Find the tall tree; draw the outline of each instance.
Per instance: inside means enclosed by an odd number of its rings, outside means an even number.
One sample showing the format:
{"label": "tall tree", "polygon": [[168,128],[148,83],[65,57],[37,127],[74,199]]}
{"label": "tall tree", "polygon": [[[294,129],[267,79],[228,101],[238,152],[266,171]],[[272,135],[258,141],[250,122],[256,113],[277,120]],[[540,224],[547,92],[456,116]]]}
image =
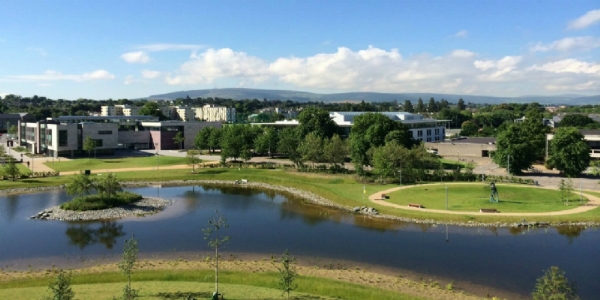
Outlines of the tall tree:
{"label": "tall tree", "polygon": [[290,292],[297,288],[297,283],[296,285],[295,280],[298,276],[295,265],[295,258],[289,255],[289,251],[286,249],[280,260],[281,266],[277,268],[279,272],[279,277],[278,288],[282,291],[282,295],[287,295],[287,299],[290,299]]}
{"label": "tall tree", "polygon": [[410,100],[405,100],[403,107],[403,109],[405,112],[409,112],[410,113],[414,112],[414,108]]}
{"label": "tall tree", "polygon": [[466,106],[463,99],[461,98],[460,98],[457,103],[457,109],[461,111],[465,110],[466,108]]}
{"label": "tall tree", "polygon": [[437,106],[438,108],[438,106],[435,101],[433,97],[432,96],[429,100],[427,107],[427,110],[429,113],[433,113],[438,111]]}
{"label": "tall tree", "polygon": [[205,127],[198,132],[194,140],[194,145],[196,149],[201,150],[208,149],[210,148],[209,144],[211,133],[213,130],[217,130],[213,127]]}
{"label": "tall tree", "polygon": [[336,133],[331,139],[326,140],[323,149],[323,156],[326,162],[333,164],[336,168],[339,165],[344,165],[345,160],[349,153],[347,143],[339,137]]}
{"label": "tall tree", "polygon": [[89,176],[82,173],[74,176],[72,181],[66,186],[66,191],[68,195],[75,196],[81,196],[88,195],[93,188],[94,190],[94,185],[92,181]]}
{"label": "tall tree", "polygon": [[286,128],[279,132],[278,152],[286,155],[298,168],[303,162],[302,156],[299,150],[299,147],[301,143],[301,140],[295,128]]}
{"label": "tall tree", "polygon": [[196,165],[198,165],[201,161],[201,159],[197,156],[199,151],[200,150],[188,150],[186,154],[186,163],[192,167],[192,174],[193,172],[194,174]]}
{"label": "tall tree", "polygon": [[226,217],[215,210],[215,215],[209,219],[208,224],[203,230],[204,238],[206,240],[208,240],[208,245],[215,250],[215,295],[219,297],[218,275],[219,277],[219,249],[230,240],[230,236],[224,236],[220,235],[220,230],[229,228]]}
{"label": "tall tree", "polygon": [[585,142],[584,137],[575,127],[559,127],[555,133],[550,143],[550,152],[549,163],[567,177],[575,177],[588,168],[590,161],[590,146]]}
{"label": "tall tree", "polygon": [[100,178],[95,181],[95,188],[100,196],[106,199],[110,199],[114,197],[117,193],[122,191],[122,187],[119,181],[114,173],[107,173]]}
{"label": "tall tree", "polygon": [[9,158],[5,158],[8,160],[4,168],[4,173],[10,177],[13,182],[14,180],[20,176],[20,171],[16,164],[15,159],[12,157],[7,157]]}
{"label": "tall tree", "polygon": [[536,160],[543,160],[545,154],[545,150],[546,136],[550,131],[549,127],[543,124],[543,115],[536,109],[529,109],[526,114],[525,119],[522,125],[523,125],[530,141],[533,146],[536,150]]}
{"label": "tall tree", "polygon": [[132,300],[138,297],[138,290],[132,289],[131,286],[131,276],[135,267],[137,260],[138,250],[138,241],[133,235],[130,239],[126,239],[124,245],[124,249],[122,259],[118,266],[121,271],[123,275],[127,277],[127,283],[124,288],[123,293],[123,300]]}
{"label": "tall tree", "polygon": [[71,287],[71,282],[72,274],[68,273],[63,270],[59,270],[57,277],[52,281],[48,284],[48,289],[51,295],[51,296],[42,298],[45,300],[74,300],[75,294]]}
{"label": "tall tree", "polygon": [[82,147],[84,151],[88,152],[88,159],[91,158],[91,152],[95,149],[96,145],[94,140],[92,140],[90,136],[87,136],[84,141]]}
{"label": "tall tree", "polygon": [[271,127],[266,127],[262,133],[258,135],[255,141],[255,145],[256,149],[255,150],[260,153],[268,153],[268,156],[272,158],[275,151],[276,151],[278,142],[278,134],[275,128]]}
{"label": "tall tree", "polygon": [[569,127],[584,128],[589,125],[595,123],[595,121],[587,116],[586,115],[578,114],[566,114],[562,119],[559,124],[560,127]]}
{"label": "tall tree", "polygon": [[173,140],[177,145],[179,150],[180,149],[182,148],[182,143],[183,143],[185,139],[182,132],[180,130],[175,136],[174,138],[173,136]]}
{"label": "tall tree", "polygon": [[321,161],[323,157],[323,139],[314,132],[307,134],[304,139],[301,143],[299,149],[300,152],[304,161],[309,161],[313,163],[313,164]]}
{"label": "tall tree", "polygon": [[313,132],[322,138],[329,138],[333,136],[338,131],[337,125],[331,118],[328,111],[317,107],[309,107],[302,110],[298,117],[299,124],[298,128],[298,132],[301,138],[303,138],[310,133]]}
{"label": "tall tree", "polygon": [[419,98],[415,109],[417,113],[421,113],[426,111],[424,103],[422,99],[420,98]]}
{"label": "tall tree", "polygon": [[141,115],[154,116],[159,118],[159,120],[165,120],[166,118],[160,109],[160,108],[157,102],[146,102],[143,106],[139,111],[139,115]]}
{"label": "tall tree", "polygon": [[525,127],[520,124],[513,124],[504,131],[499,134],[496,141],[497,149],[493,155],[493,161],[501,167],[509,168],[509,174],[518,174],[522,172],[522,170],[529,169],[535,161],[537,157],[536,155],[537,151],[529,139],[528,134]]}

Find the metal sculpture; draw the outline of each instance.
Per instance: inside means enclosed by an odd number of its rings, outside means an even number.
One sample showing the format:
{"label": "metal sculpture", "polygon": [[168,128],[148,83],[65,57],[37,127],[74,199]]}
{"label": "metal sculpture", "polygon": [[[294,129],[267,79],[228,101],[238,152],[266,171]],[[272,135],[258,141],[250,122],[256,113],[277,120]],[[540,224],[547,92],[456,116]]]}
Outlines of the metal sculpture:
{"label": "metal sculpture", "polygon": [[490,197],[490,202],[495,203],[499,202],[499,198],[497,189],[495,183],[496,182],[491,182],[490,185],[491,192]]}

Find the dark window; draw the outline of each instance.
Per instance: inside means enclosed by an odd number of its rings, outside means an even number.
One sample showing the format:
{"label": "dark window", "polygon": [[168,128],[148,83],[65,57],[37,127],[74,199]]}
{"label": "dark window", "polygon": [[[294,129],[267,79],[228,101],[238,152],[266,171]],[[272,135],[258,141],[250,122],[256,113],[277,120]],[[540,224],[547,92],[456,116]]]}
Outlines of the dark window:
{"label": "dark window", "polygon": [[112,133],[112,131],[111,130],[108,130],[104,131],[98,131],[98,134],[101,135],[111,135]]}
{"label": "dark window", "polygon": [[67,146],[68,144],[68,135],[67,130],[59,130],[58,135],[58,145],[59,147],[63,146]]}
{"label": "dark window", "polygon": [[103,147],[103,140],[101,139],[94,139],[95,147]]}

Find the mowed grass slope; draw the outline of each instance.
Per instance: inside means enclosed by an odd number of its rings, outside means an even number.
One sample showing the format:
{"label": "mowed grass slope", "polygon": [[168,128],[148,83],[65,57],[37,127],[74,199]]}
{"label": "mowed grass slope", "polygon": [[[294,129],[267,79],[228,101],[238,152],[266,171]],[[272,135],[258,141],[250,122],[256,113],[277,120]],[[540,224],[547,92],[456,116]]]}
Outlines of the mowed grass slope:
{"label": "mowed grass slope", "polygon": [[[552,190],[533,187],[498,184],[497,187],[500,201],[497,203],[490,203],[490,186],[481,184],[448,184],[448,209],[452,211],[459,211],[472,212],[477,211],[481,208],[495,208],[502,212],[547,212],[571,209],[587,202],[587,198],[583,197],[583,202],[579,202],[579,196],[572,194],[568,206],[560,199],[560,192],[557,190]],[[444,185],[420,185],[396,191],[388,194],[390,198],[386,201],[397,204],[404,205],[411,203],[417,203],[431,209],[446,210],[446,190]]]}
{"label": "mowed grass slope", "polygon": [[[214,270],[146,270],[134,272],[132,287],[140,290],[140,299],[162,299],[156,295],[161,292],[173,293],[178,292],[188,293],[192,292],[210,295],[214,289]],[[296,281],[298,288],[290,295],[304,299],[344,299],[355,300],[404,299],[408,300],[427,299],[392,291],[319,277],[301,276]],[[240,271],[220,271],[219,276],[219,289],[227,299],[282,299],[282,293],[277,288],[278,274],[273,272],[252,273]],[[121,294],[125,282],[122,274],[115,272],[88,274],[74,274],[72,284],[77,299],[104,300],[109,300]],[[10,281],[0,283],[0,299],[22,300],[29,299],[38,299],[47,294],[47,286],[49,278],[36,278]],[[199,299],[209,299],[209,297],[199,297]]]}
{"label": "mowed grass slope", "polygon": [[180,157],[160,156],[158,159],[155,155],[149,157],[114,158],[107,159],[85,158],[80,158],[68,161],[58,162],[56,161],[43,163],[47,166],[57,171],[63,172],[85,170],[100,170],[126,168],[137,168],[163,166],[179,165],[186,164],[186,157]]}

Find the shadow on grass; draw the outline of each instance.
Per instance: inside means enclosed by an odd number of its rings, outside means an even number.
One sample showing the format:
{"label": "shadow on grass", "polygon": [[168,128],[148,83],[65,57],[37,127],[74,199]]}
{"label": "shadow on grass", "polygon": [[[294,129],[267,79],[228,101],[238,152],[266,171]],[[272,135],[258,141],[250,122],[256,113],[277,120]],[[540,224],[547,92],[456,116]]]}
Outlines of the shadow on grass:
{"label": "shadow on grass", "polygon": [[197,174],[201,175],[206,174],[210,175],[214,175],[226,173],[226,171],[224,170],[205,170],[207,171],[198,172]]}
{"label": "shadow on grass", "polygon": [[109,164],[116,163],[120,163],[123,161],[119,160],[106,160],[101,162]]}

